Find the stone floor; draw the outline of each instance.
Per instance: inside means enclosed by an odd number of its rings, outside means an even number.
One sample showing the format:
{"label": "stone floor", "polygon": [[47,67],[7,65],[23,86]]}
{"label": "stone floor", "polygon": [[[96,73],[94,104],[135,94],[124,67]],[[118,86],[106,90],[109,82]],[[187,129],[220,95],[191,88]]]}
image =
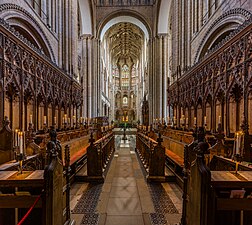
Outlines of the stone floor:
{"label": "stone floor", "polygon": [[123,141],[117,136],[116,150],[105,180],[104,184],[96,185],[91,185],[87,183],[75,183],[71,189],[71,201],[72,219],[76,220],[76,225],[84,225],[88,224],[103,225],[159,225],[166,224],[171,225],[178,224],[181,218],[182,206],[182,193],[176,184],[172,183],[152,184],[147,183],[142,172],[139,162],[134,150],[134,137],[130,136],[127,141]]}

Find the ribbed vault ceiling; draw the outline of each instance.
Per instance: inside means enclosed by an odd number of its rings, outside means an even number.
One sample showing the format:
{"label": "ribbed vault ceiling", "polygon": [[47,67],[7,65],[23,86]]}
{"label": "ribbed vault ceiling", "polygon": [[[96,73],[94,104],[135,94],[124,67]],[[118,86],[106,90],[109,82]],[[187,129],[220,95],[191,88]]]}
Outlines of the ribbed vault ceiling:
{"label": "ribbed vault ceiling", "polygon": [[108,41],[109,45],[109,50],[111,55],[114,62],[117,62],[119,58],[130,58],[135,62],[137,61],[136,60],[140,58],[141,51],[143,46],[144,36],[144,35],[141,29],[135,25],[131,23],[119,23],[114,25],[106,32],[105,37]]}

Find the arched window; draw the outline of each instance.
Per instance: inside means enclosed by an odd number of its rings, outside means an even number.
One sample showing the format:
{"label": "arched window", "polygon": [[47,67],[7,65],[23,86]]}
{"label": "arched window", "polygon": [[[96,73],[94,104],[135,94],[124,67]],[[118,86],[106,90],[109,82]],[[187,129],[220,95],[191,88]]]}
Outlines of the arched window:
{"label": "arched window", "polygon": [[122,78],[129,78],[129,67],[125,64],[124,66],[123,64],[122,71]]}
{"label": "arched window", "polygon": [[113,77],[119,77],[119,71],[117,65],[113,65],[112,69],[112,73]]}
{"label": "arched window", "polygon": [[125,63],[122,68],[121,79],[122,77],[122,88],[124,89],[128,89],[129,85],[129,68]]}

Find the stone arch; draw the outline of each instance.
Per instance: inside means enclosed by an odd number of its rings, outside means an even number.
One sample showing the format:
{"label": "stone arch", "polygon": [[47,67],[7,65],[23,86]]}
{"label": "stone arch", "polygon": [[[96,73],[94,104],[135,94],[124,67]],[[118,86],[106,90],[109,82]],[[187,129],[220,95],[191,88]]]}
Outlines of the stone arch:
{"label": "stone arch", "polygon": [[104,35],[109,28],[114,25],[118,23],[124,22],[128,22],[133,24],[139,27],[143,32],[148,40],[152,35],[152,31],[149,25],[144,18],[140,15],[135,13],[135,12],[128,10],[123,12],[121,11],[117,11],[109,15],[103,20],[102,20],[98,26],[97,35],[98,36],[100,40],[102,40]]}
{"label": "stone arch", "polygon": [[33,16],[27,11],[23,8],[17,5],[13,4],[3,4],[0,8],[0,17],[6,21],[10,26],[14,27],[15,30],[18,31],[19,35],[28,40],[33,48],[38,52],[40,52],[43,54],[52,61],[55,62],[55,56],[53,50],[49,41],[45,33],[42,28]]}
{"label": "stone arch", "polygon": [[158,17],[157,26],[157,34],[168,34],[169,32],[169,28],[170,14],[166,12],[170,12],[171,5],[172,1],[170,0],[161,0],[159,3]]}
{"label": "stone arch", "polygon": [[233,34],[230,34],[235,30],[242,24],[251,17],[252,14],[248,11],[244,9],[238,8],[234,9],[233,9],[226,12],[214,21],[209,28],[202,40],[198,48],[195,56],[194,63],[197,63],[200,59],[206,55],[209,50],[213,48],[223,40],[229,36]]}

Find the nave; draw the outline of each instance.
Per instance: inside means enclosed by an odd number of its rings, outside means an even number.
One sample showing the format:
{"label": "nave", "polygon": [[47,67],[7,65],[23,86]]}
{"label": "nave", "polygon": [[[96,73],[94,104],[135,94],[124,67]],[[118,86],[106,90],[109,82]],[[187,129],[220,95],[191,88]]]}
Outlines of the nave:
{"label": "nave", "polygon": [[165,224],[174,225],[180,222],[182,210],[182,191],[174,182],[158,183],[147,183],[145,177],[145,172],[135,152],[135,136],[128,136],[128,140],[122,140],[123,136],[119,135],[116,138],[116,149],[112,160],[106,175],[105,182],[102,184],[93,185],[88,183],[74,183],[71,188],[71,217],[75,220],[77,225],[95,224],[104,225],[136,225]]}

